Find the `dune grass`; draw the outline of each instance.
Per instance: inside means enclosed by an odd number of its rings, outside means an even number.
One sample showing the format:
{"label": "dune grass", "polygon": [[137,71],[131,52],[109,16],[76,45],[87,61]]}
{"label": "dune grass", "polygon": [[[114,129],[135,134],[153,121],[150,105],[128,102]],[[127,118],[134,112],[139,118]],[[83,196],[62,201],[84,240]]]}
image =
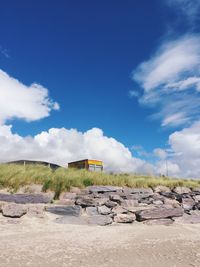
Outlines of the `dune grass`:
{"label": "dune grass", "polygon": [[176,186],[184,186],[192,188],[200,186],[200,180],[194,180],[178,179],[166,177],[156,177],[139,175],[131,174],[116,174],[100,173],[90,172],[86,170],[79,170],[71,169],[59,168],[55,171],[45,166],[41,165],[26,165],[26,166],[14,164],[0,164],[0,188],[8,188],[12,192],[18,191],[20,187],[33,184],[38,184],[42,185],[44,191],[51,190],[55,192],[55,198],[58,198],[61,192],[67,191],[72,187],[76,187],[83,188],[90,185],[110,185],[132,187],[137,187],[135,188],[144,187],[142,188],[154,187],[158,185],[163,185],[172,188]]}

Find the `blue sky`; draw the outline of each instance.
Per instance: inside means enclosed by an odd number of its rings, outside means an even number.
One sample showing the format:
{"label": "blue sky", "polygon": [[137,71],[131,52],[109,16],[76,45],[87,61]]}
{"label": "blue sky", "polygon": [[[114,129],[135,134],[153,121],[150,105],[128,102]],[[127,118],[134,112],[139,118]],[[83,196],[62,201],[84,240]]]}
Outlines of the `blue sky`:
{"label": "blue sky", "polygon": [[[164,154],[163,149],[168,149],[172,167],[172,174],[182,174],[176,155],[181,154],[174,144],[174,133],[182,134],[184,129],[189,129],[200,120],[198,111],[199,105],[199,63],[194,60],[200,56],[199,37],[200,26],[198,19],[199,1],[177,0],[142,0],[138,1],[120,0],[94,1],[90,0],[82,1],[58,1],[52,0],[34,1],[26,0],[14,1],[8,0],[1,3],[0,16],[0,69],[11,78],[18,80],[26,89],[31,91],[31,84],[35,83],[48,91],[47,96],[43,100],[48,98],[48,103],[42,105],[47,107],[48,111],[42,111],[41,115],[36,114],[36,109],[40,110],[41,106],[34,105],[34,114],[30,116],[29,104],[25,105],[24,112],[28,109],[26,114],[16,108],[24,105],[23,101],[14,100],[15,111],[0,110],[0,118],[2,126],[12,125],[12,137],[14,134],[23,139],[30,135],[34,138],[42,132],[48,132],[50,128],[67,129],[75,128],[79,132],[84,133],[93,128],[98,128],[102,130],[106,138],[113,138],[130,151],[134,157],[140,158],[147,164],[162,164],[163,156],[156,158],[155,148]],[[189,53],[184,62],[186,47],[191,47],[190,58]],[[9,102],[5,95],[2,95],[2,102]],[[39,158],[33,153],[29,153],[29,158]],[[10,86],[2,87],[2,91],[9,90]],[[200,172],[192,174],[190,171],[188,175],[198,176]],[[29,98],[34,99],[35,92]],[[184,90],[189,86],[191,90]],[[97,154],[88,152],[92,156]],[[66,148],[66,154],[70,151]],[[56,158],[52,160],[59,162]],[[186,68],[187,64],[191,69]],[[21,95],[16,92],[16,96]]]}

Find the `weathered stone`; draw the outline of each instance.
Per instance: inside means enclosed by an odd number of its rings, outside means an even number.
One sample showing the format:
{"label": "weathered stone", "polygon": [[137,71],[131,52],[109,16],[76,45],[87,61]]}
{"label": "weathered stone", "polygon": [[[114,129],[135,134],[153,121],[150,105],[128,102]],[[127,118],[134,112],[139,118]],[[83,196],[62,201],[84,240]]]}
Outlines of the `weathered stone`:
{"label": "weathered stone", "polygon": [[101,206],[106,204],[109,200],[108,198],[97,198],[99,199],[95,199],[95,205],[97,206]]}
{"label": "weathered stone", "polygon": [[196,195],[194,196],[193,197],[193,198],[196,203],[199,202],[200,202],[200,195]]}
{"label": "weathered stone", "polygon": [[171,192],[170,188],[166,186],[158,185],[160,186],[156,186],[154,189],[155,194],[156,193],[167,192]]}
{"label": "weathered stone", "polygon": [[147,220],[143,222],[144,224],[151,225],[169,225],[173,224],[174,221],[172,219],[166,218],[168,219],[161,219]]}
{"label": "weathered stone", "polygon": [[17,204],[11,203],[13,204],[6,204],[2,206],[2,212],[3,216],[7,217],[18,218],[22,217],[25,213],[26,215],[27,210],[25,206],[23,205]]}
{"label": "weathered stone", "polygon": [[117,206],[113,208],[112,211],[114,214],[123,214],[124,212],[124,214],[128,213],[128,210],[124,208],[121,206]]}
{"label": "weathered stone", "polygon": [[125,194],[144,194],[153,195],[153,190],[150,188],[124,188],[123,191]]}
{"label": "weathered stone", "polygon": [[27,215],[31,217],[35,217],[42,218],[45,216],[45,212],[44,214],[45,209],[44,205],[36,204],[38,205],[29,205],[27,208]]}
{"label": "weathered stone", "polygon": [[122,198],[118,195],[114,194],[111,194],[109,197],[110,200],[116,202],[120,204],[122,202]]}
{"label": "weathered stone", "polygon": [[109,200],[107,201],[106,201],[105,205],[109,208],[113,208],[118,205],[117,203]]}
{"label": "weathered stone", "polygon": [[0,194],[0,201],[11,202],[22,204],[31,203],[48,203],[52,201],[53,199],[53,195],[48,193],[43,193],[41,194]]}
{"label": "weathered stone", "polygon": [[102,215],[107,215],[111,213],[111,209],[107,207],[104,205],[105,206],[101,206],[97,207],[98,213]]}
{"label": "weathered stone", "polygon": [[195,204],[195,209],[200,210],[200,202],[199,202]]}
{"label": "weathered stone", "polygon": [[135,214],[117,214],[114,218],[114,222],[119,223],[133,223],[131,222],[135,221],[136,217]]}
{"label": "weathered stone", "polygon": [[200,187],[196,187],[192,189],[192,191],[198,194],[200,194]]}
{"label": "weathered stone", "polygon": [[175,222],[177,223],[181,223],[192,224],[200,223],[200,215],[192,214],[191,215],[184,213],[185,214],[181,217],[177,218],[175,218]]}
{"label": "weathered stone", "polygon": [[121,206],[126,207],[134,207],[138,206],[138,200],[130,199],[128,200],[123,200],[121,204]]}
{"label": "weathered stone", "polygon": [[191,192],[191,189],[187,187],[182,187],[178,186],[179,187],[175,187],[173,190],[173,192],[174,192],[178,194],[187,194]]}
{"label": "weathered stone", "polygon": [[102,226],[112,224],[112,218],[110,216],[102,215],[97,215],[95,216],[87,217],[87,223],[89,224],[96,225],[100,225]]}
{"label": "weathered stone", "polygon": [[140,211],[136,213],[137,219],[139,221],[149,220],[154,219],[168,218],[173,217],[178,217],[183,215],[183,209],[181,208],[171,208],[162,207],[158,208],[152,209]]}
{"label": "weathered stone", "polygon": [[76,200],[76,204],[81,206],[84,207],[91,206],[95,206],[97,205],[94,198],[87,196],[82,196],[80,197]]}
{"label": "weathered stone", "polygon": [[176,200],[174,199],[164,198],[164,204],[169,205],[170,205],[175,208],[180,207],[180,203]]}
{"label": "weathered stone", "polygon": [[122,188],[121,187],[113,186],[90,186],[86,188],[88,189],[90,193],[99,193],[112,192],[116,192],[120,190],[122,190]]}
{"label": "weathered stone", "polygon": [[155,205],[159,205],[157,206],[162,205],[163,205],[163,201],[159,200],[154,200],[152,203]]}
{"label": "weathered stone", "polygon": [[80,216],[82,211],[81,207],[79,206],[67,206],[61,205],[63,206],[59,205],[52,205],[47,207],[46,206],[46,211],[52,213],[65,216]]}
{"label": "weathered stone", "polygon": [[98,212],[97,207],[86,207],[86,214],[90,216],[98,215]]}
{"label": "weathered stone", "polygon": [[191,198],[183,198],[182,201],[182,206],[186,212],[187,211],[193,209],[194,205],[195,205],[195,201]]}

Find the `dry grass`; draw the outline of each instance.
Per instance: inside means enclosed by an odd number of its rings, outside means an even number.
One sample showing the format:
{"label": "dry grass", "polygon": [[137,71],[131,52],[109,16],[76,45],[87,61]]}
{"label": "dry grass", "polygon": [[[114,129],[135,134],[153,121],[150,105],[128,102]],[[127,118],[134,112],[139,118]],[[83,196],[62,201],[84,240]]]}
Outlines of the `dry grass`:
{"label": "dry grass", "polygon": [[55,197],[57,198],[62,191],[70,190],[70,187],[75,186],[81,188],[91,185],[111,185],[133,187],[142,187],[146,188],[150,187],[154,187],[158,185],[164,185],[172,188],[176,186],[184,186],[192,188],[200,186],[200,180],[193,180],[179,179],[164,177],[158,177],[146,176],[131,174],[112,174],[89,172],[85,170],[80,170],[60,168],[54,171],[47,167],[42,165],[27,165],[25,166],[13,164],[0,164],[0,188],[9,188],[10,191],[15,192],[21,187],[26,185],[35,184],[41,184],[43,187],[43,191],[51,190],[55,191]]}

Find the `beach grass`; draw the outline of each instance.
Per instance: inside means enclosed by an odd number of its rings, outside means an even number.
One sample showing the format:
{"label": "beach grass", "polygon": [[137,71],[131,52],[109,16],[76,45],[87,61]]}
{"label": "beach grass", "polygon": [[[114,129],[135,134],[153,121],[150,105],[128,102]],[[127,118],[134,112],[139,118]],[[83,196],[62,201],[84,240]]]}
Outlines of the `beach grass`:
{"label": "beach grass", "polygon": [[83,188],[87,186],[94,185],[108,185],[129,187],[144,188],[154,187],[160,185],[168,186],[169,188],[173,188],[177,186],[184,186],[192,188],[200,186],[200,180],[189,179],[185,179],[165,177],[157,177],[153,176],[121,173],[115,174],[94,172],[90,172],[86,170],[81,170],[62,168],[63,167],[53,170],[47,166],[39,165],[32,165],[4,164],[0,164],[0,189],[6,188],[13,192],[17,192],[21,187],[33,184],[41,184],[44,192],[50,190],[55,191],[55,198],[58,198],[61,192],[70,190],[71,187],[76,187]]}

